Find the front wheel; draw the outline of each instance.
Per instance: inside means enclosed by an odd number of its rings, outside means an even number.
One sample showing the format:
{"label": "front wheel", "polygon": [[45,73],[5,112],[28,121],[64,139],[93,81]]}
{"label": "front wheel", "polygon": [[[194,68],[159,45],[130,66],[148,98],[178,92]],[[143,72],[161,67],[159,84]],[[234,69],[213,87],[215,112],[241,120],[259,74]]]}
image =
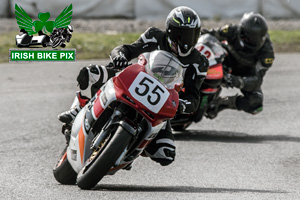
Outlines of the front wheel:
{"label": "front wheel", "polygon": [[67,149],[68,145],[67,145],[60,156],[58,161],[54,167],[53,172],[53,174],[55,178],[59,183],[68,185],[72,185],[76,184],[76,180],[77,174],[71,166],[67,158]]}
{"label": "front wheel", "polygon": [[104,149],[100,149],[98,152],[94,152],[88,160],[85,165],[78,174],[77,179],[77,185],[82,189],[91,189],[107,174],[110,169],[115,163],[130,142],[132,135],[126,130],[123,127],[119,126],[113,135],[109,136],[107,142],[103,146]]}

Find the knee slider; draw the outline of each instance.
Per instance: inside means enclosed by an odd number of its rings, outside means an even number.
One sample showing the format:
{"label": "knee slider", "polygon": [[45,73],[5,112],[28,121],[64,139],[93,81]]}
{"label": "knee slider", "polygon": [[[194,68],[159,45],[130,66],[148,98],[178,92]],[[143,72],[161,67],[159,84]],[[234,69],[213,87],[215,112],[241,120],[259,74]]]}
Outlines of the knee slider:
{"label": "knee slider", "polygon": [[263,99],[261,95],[253,95],[248,98],[249,112],[253,114],[256,114],[262,111],[263,109]]}
{"label": "knee slider", "polygon": [[259,112],[263,111],[263,106],[257,108],[252,112],[253,116],[255,114],[261,113]]}

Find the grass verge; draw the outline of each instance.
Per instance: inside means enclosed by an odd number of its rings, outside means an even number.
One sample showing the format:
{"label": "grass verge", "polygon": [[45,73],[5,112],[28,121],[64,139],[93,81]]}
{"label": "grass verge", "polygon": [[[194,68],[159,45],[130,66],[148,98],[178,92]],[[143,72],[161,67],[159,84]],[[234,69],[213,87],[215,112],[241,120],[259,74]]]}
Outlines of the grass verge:
{"label": "grass verge", "polygon": [[271,40],[272,41],[275,48],[275,52],[300,52],[300,30],[287,31],[277,30],[271,30],[269,32]]}
{"label": "grass verge", "polygon": [[[75,32],[71,40],[70,44],[67,44],[67,48],[75,48],[77,53],[77,59],[96,59],[109,58],[109,54],[112,49],[118,45],[123,44],[129,44],[135,41],[139,37],[140,33],[113,34],[87,33],[77,33]],[[292,31],[270,30],[270,37],[273,43],[276,52],[300,52],[300,30]],[[15,43],[15,36],[19,32],[10,32],[8,33],[0,34],[0,63],[8,62],[9,56],[9,48],[16,48]]]}

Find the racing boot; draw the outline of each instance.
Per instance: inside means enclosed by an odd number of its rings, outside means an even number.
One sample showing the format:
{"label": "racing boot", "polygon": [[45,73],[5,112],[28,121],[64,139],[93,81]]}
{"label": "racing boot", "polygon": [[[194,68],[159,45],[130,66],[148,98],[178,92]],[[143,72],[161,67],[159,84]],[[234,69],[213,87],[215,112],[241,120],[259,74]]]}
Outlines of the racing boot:
{"label": "racing boot", "polygon": [[80,92],[78,92],[77,91],[76,96],[70,109],[70,110],[64,112],[59,115],[58,118],[61,122],[69,124],[73,122],[75,118],[82,108],[83,107],[88,103],[89,99],[90,98],[85,97],[80,94]]}
{"label": "racing boot", "polygon": [[217,117],[218,113],[225,109],[237,109],[236,104],[236,100],[238,97],[238,95],[234,95],[236,96],[220,97],[219,97],[215,100],[209,105],[207,110],[205,116],[210,119],[213,119]]}

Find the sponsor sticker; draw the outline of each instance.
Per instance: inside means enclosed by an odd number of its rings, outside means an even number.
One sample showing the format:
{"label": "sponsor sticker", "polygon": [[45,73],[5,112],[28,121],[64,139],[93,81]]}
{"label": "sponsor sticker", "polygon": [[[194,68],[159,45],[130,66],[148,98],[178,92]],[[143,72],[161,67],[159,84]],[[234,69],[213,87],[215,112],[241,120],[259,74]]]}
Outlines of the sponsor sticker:
{"label": "sponsor sticker", "polygon": [[265,61],[263,61],[267,64],[272,64],[274,60],[273,58],[265,58]]}

